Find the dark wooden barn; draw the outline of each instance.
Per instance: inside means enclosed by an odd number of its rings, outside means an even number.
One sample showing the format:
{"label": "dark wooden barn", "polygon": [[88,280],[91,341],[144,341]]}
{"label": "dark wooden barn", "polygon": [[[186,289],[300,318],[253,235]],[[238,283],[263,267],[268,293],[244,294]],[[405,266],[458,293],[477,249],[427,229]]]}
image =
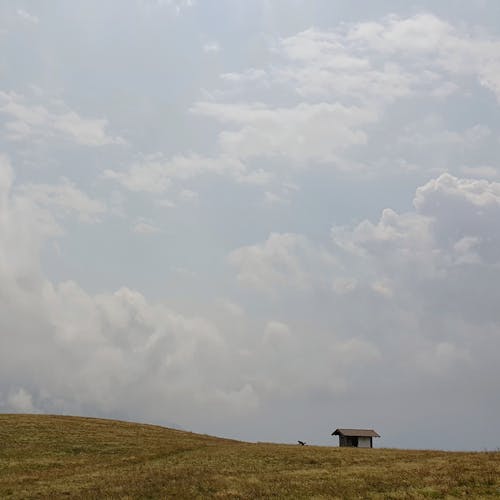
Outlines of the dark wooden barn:
{"label": "dark wooden barn", "polygon": [[373,447],[373,437],[380,437],[380,435],[375,431],[371,429],[336,429],[332,434],[332,436],[337,435],[339,436],[339,447],[348,447],[371,448]]}

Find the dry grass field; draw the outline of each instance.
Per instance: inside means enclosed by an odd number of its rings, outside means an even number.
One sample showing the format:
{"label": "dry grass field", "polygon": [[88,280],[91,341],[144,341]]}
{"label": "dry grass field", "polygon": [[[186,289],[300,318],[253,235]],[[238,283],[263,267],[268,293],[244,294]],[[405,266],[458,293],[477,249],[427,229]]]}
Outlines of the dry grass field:
{"label": "dry grass field", "polygon": [[384,449],[370,450],[270,444],[251,444],[152,426],[115,421],[73,417],[30,415],[0,415],[0,498],[302,498],[477,498],[500,497],[500,452],[465,453]]}

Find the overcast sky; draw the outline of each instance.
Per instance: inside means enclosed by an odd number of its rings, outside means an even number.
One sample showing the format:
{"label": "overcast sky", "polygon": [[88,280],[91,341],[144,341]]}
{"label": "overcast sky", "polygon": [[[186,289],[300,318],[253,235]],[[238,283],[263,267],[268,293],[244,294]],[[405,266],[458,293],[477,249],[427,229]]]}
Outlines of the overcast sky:
{"label": "overcast sky", "polygon": [[500,2],[496,1],[208,0],[0,1],[0,411],[80,414],[180,426],[188,430],[255,441],[337,443],[329,434],[337,427],[375,428],[382,436],[376,446],[459,449],[500,448]]}

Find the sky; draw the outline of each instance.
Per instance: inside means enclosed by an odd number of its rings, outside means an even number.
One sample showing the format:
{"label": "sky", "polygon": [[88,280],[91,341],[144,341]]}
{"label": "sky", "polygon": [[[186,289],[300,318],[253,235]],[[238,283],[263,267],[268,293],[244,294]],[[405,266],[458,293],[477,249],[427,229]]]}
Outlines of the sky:
{"label": "sky", "polygon": [[500,3],[496,0],[391,1],[303,0],[117,0],[84,2],[0,0],[0,411],[84,415],[153,423],[244,440],[337,445],[331,434],[337,427],[372,428],[382,434],[375,446],[475,450],[500,448],[500,113]]}

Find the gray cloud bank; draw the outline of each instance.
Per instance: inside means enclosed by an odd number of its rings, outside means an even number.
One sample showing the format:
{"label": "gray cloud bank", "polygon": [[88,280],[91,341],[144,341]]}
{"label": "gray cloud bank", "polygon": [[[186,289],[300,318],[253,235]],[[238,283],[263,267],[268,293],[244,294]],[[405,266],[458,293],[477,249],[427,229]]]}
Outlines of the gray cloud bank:
{"label": "gray cloud bank", "polygon": [[[232,19],[243,16],[256,32],[227,34],[222,26],[205,24],[206,6],[192,0],[136,2],[123,8],[123,24],[137,26],[136,48],[124,27],[104,23],[106,37],[99,39],[103,11],[89,2],[89,37],[75,30],[79,58],[67,57],[64,44],[53,44],[52,33],[60,34],[52,8],[0,8],[5,15],[0,34],[7,43],[1,68],[10,79],[0,91],[0,249],[0,411],[82,414],[179,425],[191,430],[254,440],[330,443],[329,432],[339,426],[376,427],[385,446],[465,448],[498,448],[500,317],[500,192],[498,156],[500,149],[500,33],[424,12],[326,24],[323,17],[290,29],[270,29],[269,15],[279,26],[281,3],[258,2],[251,8],[239,2],[225,4]],[[100,70],[88,74],[93,90],[73,76],[81,64]],[[20,53],[28,62],[23,73],[12,65]],[[25,47],[23,36],[39,42],[39,53]],[[81,28],[82,20],[66,11],[68,25]],[[58,57],[71,67],[49,72]],[[174,40],[186,42],[182,65]],[[309,11],[310,2],[294,2],[297,13]],[[92,51],[92,39],[102,40],[98,51]]]}
{"label": "gray cloud bank", "polygon": [[[232,329],[231,318],[243,324],[246,320],[244,310],[226,309],[226,321],[179,314],[165,303],[149,301],[138,292],[124,287],[114,293],[90,295],[73,281],[54,284],[42,272],[39,261],[40,246],[61,229],[34,189],[12,188],[12,169],[5,159],[1,169],[1,323],[0,404],[3,410],[84,413],[162,421],[167,414],[169,420],[202,429],[232,429],[230,421],[260,419],[275,404],[300,406],[302,416],[310,398],[322,398],[327,422],[335,414],[337,419],[377,399],[376,407],[370,409],[371,422],[380,427],[394,426],[394,434],[422,420],[438,429],[441,415],[453,412],[456,422],[464,426],[488,408],[492,418],[500,408],[494,396],[500,371],[497,362],[500,283],[500,238],[496,229],[500,215],[500,183],[459,179],[445,173],[416,190],[413,212],[400,214],[387,208],[376,223],[365,221],[353,227],[333,227],[331,238],[320,246],[297,234],[272,234],[265,242],[235,250],[228,257],[241,285],[263,293],[280,306],[297,308],[285,318],[270,320],[254,329],[248,326]],[[85,213],[87,205],[74,205],[69,216]],[[258,430],[242,434],[258,439]],[[289,430],[279,437],[294,439]],[[305,320],[298,307],[310,316]]]}

